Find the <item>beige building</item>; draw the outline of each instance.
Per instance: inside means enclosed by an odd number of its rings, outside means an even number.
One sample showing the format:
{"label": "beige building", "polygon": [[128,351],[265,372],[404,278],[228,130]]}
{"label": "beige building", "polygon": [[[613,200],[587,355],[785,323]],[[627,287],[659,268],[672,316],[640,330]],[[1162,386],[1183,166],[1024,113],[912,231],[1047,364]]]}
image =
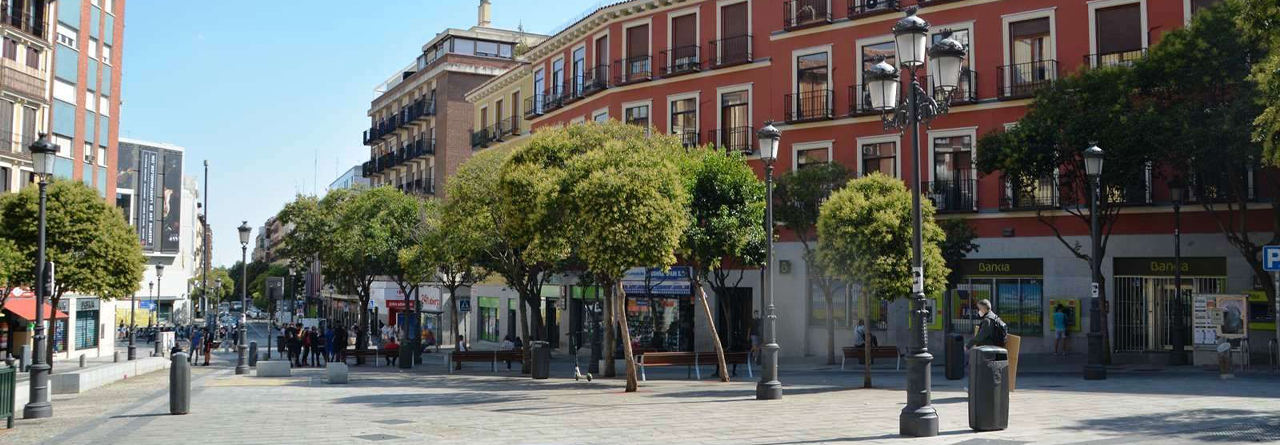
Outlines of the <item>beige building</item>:
{"label": "beige building", "polygon": [[[50,106],[50,93],[49,84],[52,78],[53,43],[49,20],[51,9],[44,0],[33,2],[28,11],[14,11],[7,7],[0,11],[0,32],[3,36],[3,51],[0,58],[0,193],[18,191],[33,184],[33,166],[29,147],[36,139],[38,134],[47,132]],[[62,147],[69,154],[70,147]]]}

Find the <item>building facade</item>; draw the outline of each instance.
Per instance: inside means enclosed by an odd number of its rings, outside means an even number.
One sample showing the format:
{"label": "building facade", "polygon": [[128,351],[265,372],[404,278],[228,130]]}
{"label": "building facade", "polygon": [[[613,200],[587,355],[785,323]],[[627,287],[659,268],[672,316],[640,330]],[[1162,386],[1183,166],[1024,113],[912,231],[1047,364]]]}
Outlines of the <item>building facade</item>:
{"label": "building facade", "polygon": [[370,147],[370,160],[362,165],[362,176],[370,179],[372,186],[394,186],[403,191],[438,197],[443,191],[443,181],[471,156],[472,105],[465,100],[464,93],[519,64],[517,57],[522,48],[540,43],[543,37],[516,31],[491,28],[489,0],[481,0],[477,25],[468,29],[446,29],[426,43],[414,62],[377,87],[368,114],[372,125],[363,135],[364,144]]}
{"label": "building facade", "polygon": [[343,173],[328,186],[327,190],[350,189],[362,187],[368,187],[371,185],[370,180],[362,175],[363,169],[363,165],[355,165]]}
{"label": "building facade", "polygon": [[60,0],[52,3],[56,19],[56,41],[52,53],[52,94],[50,127],[54,141],[60,148],[60,158],[54,169],[57,176],[81,181],[95,188],[105,197],[114,197],[117,181],[110,179],[119,169],[116,158],[119,121],[125,0]]}
{"label": "building facade", "polygon": [[36,140],[38,134],[47,132],[50,106],[50,81],[52,77],[52,50],[54,46],[50,15],[53,10],[52,4],[41,0],[25,4],[0,4],[0,31],[3,35],[3,57],[0,61],[0,193],[18,191],[34,183],[31,155],[28,147]]}
{"label": "building facade", "polygon": [[[979,249],[964,263],[962,284],[935,299],[934,345],[940,344],[944,316],[956,331],[966,331],[975,300],[990,298],[1029,354],[1053,351],[1052,314],[1059,304],[1073,312],[1073,330],[1088,326],[1089,268],[1063,244],[1088,244],[1088,227],[1065,214],[1055,178],[1012,180],[999,173],[980,175],[975,168],[977,138],[1016,125],[1037,89],[1075,71],[1136,60],[1165,34],[1186,24],[1195,12],[1215,0],[887,0],[676,0],[670,1],[634,0],[601,7],[530,50],[520,65],[474,89],[466,96],[476,107],[477,148],[503,145],[524,134],[493,128],[494,116],[505,116],[513,97],[523,98],[510,128],[531,129],[589,121],[617,120],[680,136],[688,146],[710,145],[747,154],[747,162],[763,176],[763,165],[755,151],[756,131],[770,120],[783,132],[775,175],[830,161],[840,163],[859,176],[877,172],[905,179],[918,167],[923,192],[939,210],[939,218],[965,218],[977,230]],[[1182,217],[1183,283],[1173,284],[1173,212],[1167,186],[1149,171],[1142,189],[1118,191],[1126,206],[1114,228],[1103,264],[1112,348],[1122,360],[1160,361],[1168,349],[1173,289],[1202,293],[1244,293],[1256,289],[1253,272],[1201,205],[1186,205]],[[879,113],[871,109],[862,72],[882,58],[893,64],[896,53],[890,28],[911,5],[920,7],[918,15],[932,24],[932,41],[942,40],[944,31],[968,47],[961,80],[948,114],[920,129],[919,163],[910,162],[911,135],[885,130]],[[890,302],[875,301],[865,314],[857,285],[841,288],[830,311],[817,287],[808,281],[802,247],[791,234],[782,232],[774,263],[779,335],[785,357],[825,353],[828,316],[837,327],[837,347],[851,345],[857,320],[868,316],[883,340],[894,336]],[[759,272],[744,269],[741,287],[724,296],[714,321],[722,335],[745,331],[753,311],[761,309]],[[687,295],[640,293],[627,301],[628,315],[657,329],[652,310],[657,303],[676,308],[686,306]],[[1264,231],[1275,192],[1249,176],[1249,230]],[[1266,301],[1253,307],[1256,350],[1270,339]],[[701,311],[691,311],[696,350],[710,349]],[[1075,351],[1085,350],[1084,334],[1070,337]],[[1041,214],[1059,222],[1051,227],[1041,221]],[[928,91],[934,91],[926,74],[920,79]],[[725,336],[731,347],[742,343]]]}

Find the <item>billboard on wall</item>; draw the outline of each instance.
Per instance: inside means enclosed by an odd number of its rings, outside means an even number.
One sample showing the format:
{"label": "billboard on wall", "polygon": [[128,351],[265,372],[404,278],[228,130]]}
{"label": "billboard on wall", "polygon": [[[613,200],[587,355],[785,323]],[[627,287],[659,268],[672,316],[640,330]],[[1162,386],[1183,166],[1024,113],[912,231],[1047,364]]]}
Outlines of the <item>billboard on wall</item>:
{"label": "billboard on wall", "polygon": [[138,213],[136,221],[141,245],[144,251],[154,251],[158,245],[156,225],[158,217],[155,197],[159,194],[157,181],[159,173],[160,154],[158,150],[140,147],[138,157],[138,181],[136,195],[140,197],[137,202],[138,206]]}
{"label": "billboard on wall", "polygon": [[162,177],[163,188],[161,198],[162,211],[161,218],[161,241],[160,250],[164,253],[175,253],[179,251],[181,231],[181,190],[182,168],[182,152],[164,150]]}

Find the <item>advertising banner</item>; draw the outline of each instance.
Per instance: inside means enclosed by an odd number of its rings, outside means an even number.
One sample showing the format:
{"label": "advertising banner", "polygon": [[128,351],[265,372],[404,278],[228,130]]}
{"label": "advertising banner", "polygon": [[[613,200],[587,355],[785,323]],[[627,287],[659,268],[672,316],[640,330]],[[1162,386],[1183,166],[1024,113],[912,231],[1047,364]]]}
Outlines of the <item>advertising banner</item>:
{"label": "advertising banner", "polygon": [[156,206],[156,198],[159,192],[157,183],[160,158],[159,152],[153,149],[139,148],[139,164],[138,187],[136,193],[138,197],[138,204],[137,227],[143,251],[154,252],[158,246],[156,222],[158,218]]}
{"label": "advertising banner", "polygon": [[690,295],[692,291],[689,267],[671,267],[666,272],[656,268],[631,268],[625,272],[622,283],[624,290],[628,295],[648,294],[653,295]]}
{"label": "advertising banner", "polygon": [[181,195],[182,165],[183,153],[165,150],[163,164],[163,188],[161,197],[162,209],[161,222],[162,226],[161,241],[161,253],[175,253],[179,251],[181,240]]}

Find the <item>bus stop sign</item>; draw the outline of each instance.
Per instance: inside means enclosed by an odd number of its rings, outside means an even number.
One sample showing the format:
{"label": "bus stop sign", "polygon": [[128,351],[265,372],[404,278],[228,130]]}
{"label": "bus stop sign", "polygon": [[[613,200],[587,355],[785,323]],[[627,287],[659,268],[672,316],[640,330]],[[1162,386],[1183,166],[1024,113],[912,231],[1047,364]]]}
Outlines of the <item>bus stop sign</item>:
{"label": "bus stop sign", "polygon": [[1263,251],[1263,263],[1265,271],[1274,272],[1280,272],[1280,246],[1264,246]]}

